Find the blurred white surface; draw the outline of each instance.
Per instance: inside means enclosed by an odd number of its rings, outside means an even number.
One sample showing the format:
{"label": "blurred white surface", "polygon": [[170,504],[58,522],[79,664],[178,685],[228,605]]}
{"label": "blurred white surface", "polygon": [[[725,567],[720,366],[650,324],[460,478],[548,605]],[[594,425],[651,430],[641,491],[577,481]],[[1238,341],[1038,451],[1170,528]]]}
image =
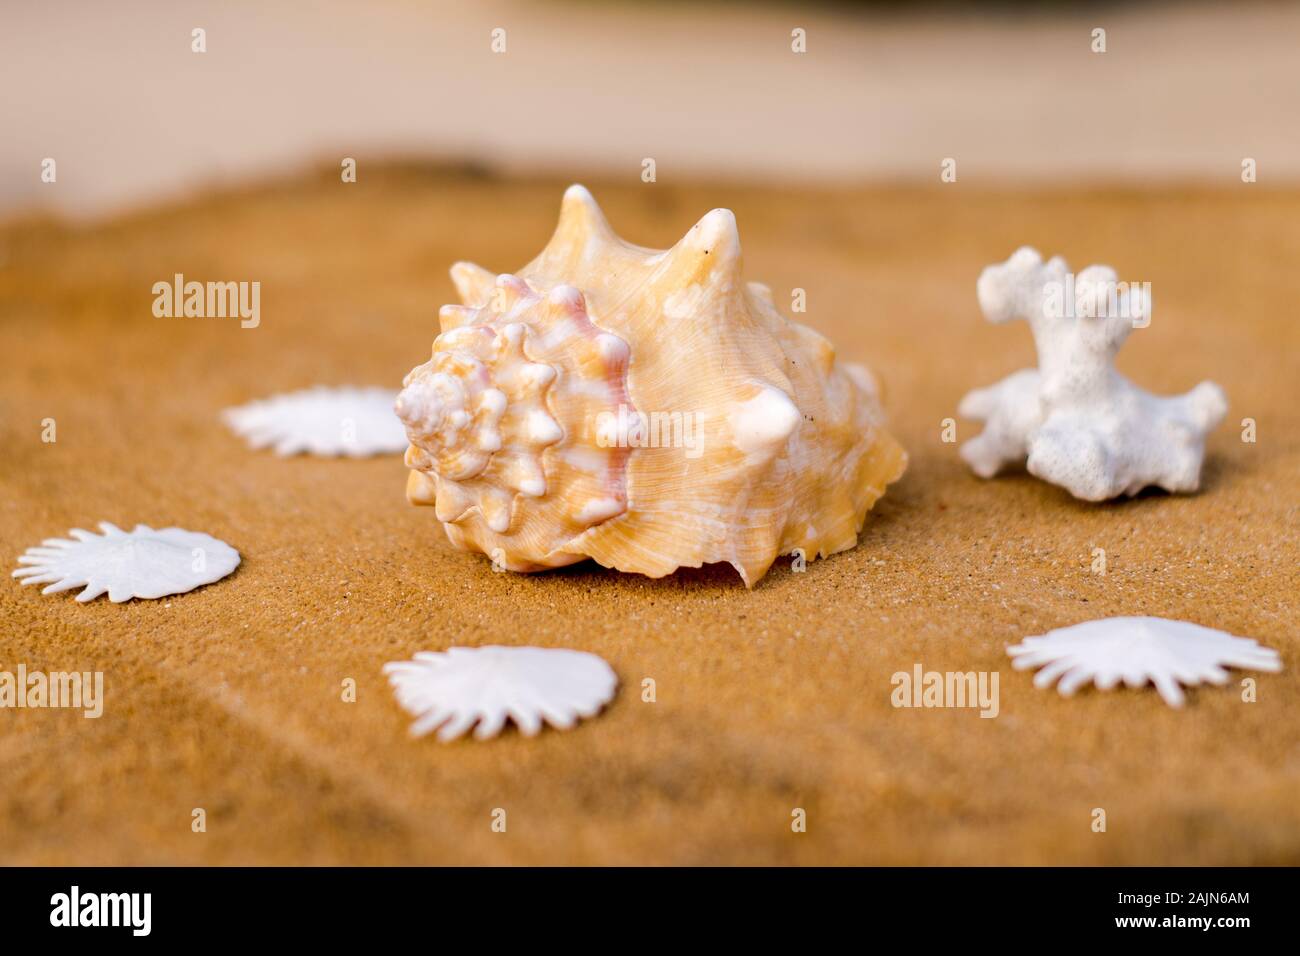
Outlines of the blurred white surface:
{"label": "blurred white surface", "polygon": [[[1115,5],[1101,10],[942,16],[823,7],[494,0],[423,3],[395,0],[257,3],[247,0],[6,1],[0,11],[0,214],[37,205],[80,217],[244,178],[352,156],[361,164],[396,156],[474,159],[505,170],[639,176],[643,158],[655,158],[659,182],[695,173],[780,181],[937,180],[942,159],[957,158],[959,183],[1200,180],[1239,184],[1242,157],[1256,158],[1261,182],[1300,177],[1300,6],[1267,3]],[[57,184],[39,180],[44,157],[57,159]],[[192,28],[207,30],[207,53],[190,52]],[[807,29],[807,53],[791,53],[790,32]],[[1089,50],[1094,27],[1107,30],[1107,53]],[[494,27],[506,29],[507,53],[489,49]]]}

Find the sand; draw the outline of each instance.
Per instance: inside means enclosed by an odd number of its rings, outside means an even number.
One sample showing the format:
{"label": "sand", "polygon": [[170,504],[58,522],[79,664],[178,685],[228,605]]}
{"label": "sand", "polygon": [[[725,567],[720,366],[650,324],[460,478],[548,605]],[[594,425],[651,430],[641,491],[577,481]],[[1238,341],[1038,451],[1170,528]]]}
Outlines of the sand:
{"label": "sand", "polygon": [[[533,577],[494,573],[484,557],[452,550],[430,511],[406,505],[401,460],[287,460],[248,450],[218,422],[223,406],[315,383],[393,384],[428,355],[438,305],[453,298],[446,267],[465,257],[502,272],[526,263],[550,235],[564,182],[510,182],[454,169],[370,168],[355,186],[312,175],[80,228],[37,219],[0,228],[0,543],[7,562],[41,539],[102,520],[206,530],[240,549],[244,564],[224,582],[162,601],[88,604],[0,584],[0,669],[103,670],[107,696],[102,719],[49,709],[0,712],[0,862],[80,864],[505,863],[622,864],[1260,864],[1300,863],[1300,725],[1296,711],[1300,325],[1300,193],[1245,185],[1219,191],[985,193],[962,185],[829,191],[589,182],[616,228],[631,241],[665,247],[714,205],[736,210],[750,278],[808,291],[807,321],[884,378],[893,430],[911,453],[911,468],[870,515],[859,547],[793,573],[783,561],[751,592],[726,565],[650,580],[585,565]],[[962,394],[1032,361],[1028,328],[985,324],[974,303],[974,276],[1024,242],[1064,255],[1077,267],[1101,260],[1154,287],[1155,321],[1125,346],[1120,367],[1149,388],[1172,393],[1212,377],[1226,388],[1232,409],[1211,441],[1202,494],[1090,506],[1022,474],[984,482],[971,476],[940,432]],[[572,732],[447,746],[411,739],[379,669],[418,650],[495,643],[583,648],[608,658],[624,684],[607,713]],[[1165,614],[1255,637],[1283,653],[1284,673],[1258,676],[1258,701],[1244,703],[1238,683],[1192,691],[1184,711],[1169,710],[1152,690],[1056,696],[1011,669],[1003,648],[1023,635],[1111,614]],[[155,319],[150,286],[179,272],[190,278],[262,282],[261,326],[242,330],[233,319]],[[1001,713],[891,707],[891,674],[924,669],[1000,671]],[[1257,420],[1258,442],[1241,442],[1241,418]],[[1107,575],[1090,571],[1096,547],[1107,550]],[[794,807],[807,810],[807,833],[791,832]],[[57,420],[57,442],[41,442],[44,418]],[[507,810],[507,832],[491,831],[493,809]],[[1093,808],[1107,811],[1107,832],[1092,832]],[[206,810],[206,833],[191,831],[193,809]],[[641,701],[643,679],[656,681],[657,701]],[[341,700],[346,678],[357,681],[357,702]]]}

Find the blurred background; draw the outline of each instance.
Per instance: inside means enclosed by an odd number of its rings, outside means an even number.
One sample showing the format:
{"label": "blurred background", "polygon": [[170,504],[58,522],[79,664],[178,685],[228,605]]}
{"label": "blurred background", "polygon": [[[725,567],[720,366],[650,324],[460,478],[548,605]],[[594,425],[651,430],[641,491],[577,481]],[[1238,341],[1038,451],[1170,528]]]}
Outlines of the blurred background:
{"label": "blurred background", "polygon": [[[42,711],[0,720],[0,863],[457,863],[1295,864],[1300,861],[1300,625],[1300,497],[1300,406],[1295,402],[1300,335],[1300,7],[1260,2],[976,5],[374,0],[0,0],[0,557],[97,520],[205,530],[238,548],[244,561],[230,580],[167,600],[111,604],[0,586],[0,666],[106,671],[106,718]],[[222,409],[320,383],[394,386],[429,354],[457,259],[504,271],[530,261],[551,235],[565,185],[586,182],[621,237],[665,249],[714,206],[736,211],[748,277],[768,283],[782,307],[806,292],[806,322],[882,377],[890,426],[912,463],[873,511],[858,547],[797,571],[781,563],[751,592],[726,565],[650,580],[585,564],[542,576],[494,574],[482,556],[453,549],[430,511],[407,505],[401,455],[364,460],[286,459],[251,450],[220,424]],[[1155,320],[1125,345],[1117,366],[1146,388],[1169,395],[1210,377],[1228,391],[1231,413],[1211,438],[1202,492],[1091,506],[1023,473],[980,482],[942,436],[964,393],[1035,361],[1029,328],[984,322],[973,291],[978,274],[1023,244],[1153,284]],[[572,732],[445,748],[408,738],[381,664],[454,644],[524,643],[585,649],[609,659],[626,686],[606,715]],[[1180,618],[1258,638],[1288,662],[1247,707],[1233,688],[1203,689],[1178,713],[1147,692],[1084,693],[1066,702],[1007,667],[1006,644],[1088,618],[1138,613]],[[1001,672],[1002,715],[989,721],[960,709],[894,709],[891,674],[926,669]],[[181,273],[193,281],[257,281],[264,311],[255,331],[230,318],[155,317],[153,285]],[[509,839],[488,829],[493,807],[510,807]],[[660,680],[653,709],[635,693],[644,675]],[[794,837],[790,808],[807,808],[814,825]],[[1097,806],[1112,816],[1110,837],[1090,829]],[[956,160],[957,186],[940,183],[943,160]],[[210,812],[208,833],[190,830],[197,807]],[[1242,184],[1244,158],[1255,160],[1258,185]],[[343,158],[357,160],[357,182],[343,185]],[[341,680],[357,681],[356,702],[340,700]]]}
{"label": "blurred background", "polygon": [[[112,3],[9,0],[1,11],[0,214],[42,206],[83,217],[348,156],[365,162],[397,158],[464,162],[511,174],[640,176],[642,159],[654,158],[660,180],[686,175],[759,182],[935,181],[943,158],[957,158],[959,179],[995,184],[1165,181],[1238,183],[1242,157],[1256,158],[1261,183],[1300,177],[1300,5],[1292,3],[924,4],[605,2],[594,0],[385,0],[264,3],[253,0],[116,0]],[[58,160],[58,189],[39,179],[45,156]],[[206,53],[190,52],[194,28],[206,30]],[[795,29],[805,30],[806,54],[791,52]],[[504,30],[505,53],[492,52],[496,29]],[[1094,53],[1096,29],[1105,30],[1105,53]]]}

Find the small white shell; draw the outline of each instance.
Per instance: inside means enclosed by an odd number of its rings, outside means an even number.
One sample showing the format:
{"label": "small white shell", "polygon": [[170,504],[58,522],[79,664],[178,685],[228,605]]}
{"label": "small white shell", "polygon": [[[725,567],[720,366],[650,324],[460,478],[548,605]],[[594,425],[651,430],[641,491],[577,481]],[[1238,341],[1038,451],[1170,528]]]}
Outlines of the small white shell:
{"label": "small white shell", "polygon": [[107,592],[111,602],[120,603],[134,598],[153,599],[187,592],[231,574],[241,561],[238,552],[225,543],[209,535],[173,527],[156,530],[140,523],[129,533],[108,522],[99,523],[103,536],[77,528],[69,533],[74,540],[47,539],[18,558],[20,567],[12,573],[23,584],[49,584],[41,593],[52,594],[84,586],[76,601],[85,603]]}
{"label": "small white shell", "polygon": [[571,729],[580,718],[593,717],[614,695],[618,680],[610,665],[594,654],[569,650],[528,647],[487,646],[478,648],[453,647],[444,653],[418,652],[410,662],[389,663],[383,666],[400,706],[419,718],[410,728],[411,736],[421,737],[438,728],[438,739],[444,742],[458,738],[476,724],[474,735],[478,740],[496,736],[510,718],[527,737],[539,733],[544,721],[559,729]]}
{"label": "small white shell", "polygon": [[399,453],[408,446],[405,430],[393,411],[396,391],[378,387],[316,387],[274,396],[224,410],[223,419],[232,430],[246,439],[251,447],[257,449],[273,446],[278,455],[285,456],[306,453],[320,457],[366,457],[374,455]]}
{"label": "small white shell", "polygon": [[1035,687],[1046,688],[1059,678],[1058,691],[1066,697],[1091,681],[1101,690],[1110,690],[1122,680],[1131,688],[1153,683],[1169,707],[1181,707],[1185,698],[1179,685],[1190,686],[1205,682],[1221,685],[1227,681],[1226,666],[1273,672],[1282,670],[1278,653],[1251,640],[1195,624],[1156,617],[1115,617],[1090,621],[1024,639],[1022,644],[1006,648],[1016,670],[1042,667],[1034,677]]}

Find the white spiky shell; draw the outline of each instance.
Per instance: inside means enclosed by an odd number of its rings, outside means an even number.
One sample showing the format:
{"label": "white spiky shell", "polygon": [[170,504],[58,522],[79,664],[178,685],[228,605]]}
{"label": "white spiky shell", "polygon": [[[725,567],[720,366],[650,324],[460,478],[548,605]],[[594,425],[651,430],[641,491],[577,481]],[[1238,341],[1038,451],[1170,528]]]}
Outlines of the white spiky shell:
{"label": "white spiky shell", "polygon": [[419,719],[409,728],[412,736],[421,737],[437,729],[439,740],[445,742],[459,738],[473,727],[476,740],[497,736],[509,720],[526,736],[535,736],[545,723],[563,731],[574,727],[580,718],[592,718],[614,696],[619,680],[609,664],[594,654],[566,649],[493,646],[475,648],[451,647],[446,653],[416,652],[413,660],[386,664],[384,668],[400,705]]}
{"label": "white spiky shell", "polygon": [[1023,639],[1022,644],[1006,647],[1016,670],[1040,668],[1034,678],[1035,687],[1046,688],[1056,681],[1059,692],[1065,697],[1091,682],[1100,690],[1113,689],[1120,681],[1136,689],[1150,682],[1170,707],[1182,707],[1185,697],[1180,686],[1194,686],[1203,682],[1221,685],[1228,681],[1227,666],[1278,673],[1283,668],[1278,652],[1247,638],[1184,621],[1148,616],[1127,616],[1092,620]]}
{"label": "white spiky shell", "polygon": [[[627,244],[614,235],[587,189],[575,185],[566,192],[557,229],[543,253],[516,274],[498,276],[469,263],[456,263],[451,274],[464,305],[443,307],[432,359],[409,373],[395,407],[410,437],[408,497],[415,504],[433,504],[453,544],[485,553],[510,570],[530,571],[591,558],[608,567],[658,578],[680,568],[728,561],[751,587],[780,555],[799,550],[809,559],[853,548],[867,511],[906,467],[906,453],[884,429],[876,380],[866,368],[836,361],[834,346],[820,334],[780,315],[766,287],[742,280],[740,243],[734,216],[724,208],[707,213],[671,251],[655,251]],[[645,423],[659,421],[648,442]]]}
{"label": "white spiky shell", "polygon": [[83,588],[75,600],[84,604],[107,592],[110,602],[121,603],[135,598],[154,599],[184,593],[230,575],[240,563],[240,555],[233,547],[209,535],[173,527],[154,529],[141,523],[128,532],[108,522],[100,522],[101,535],[78,528],[69,532],[70,538],[45,539],[40,546],[31,548],[17,559],[21,566],[12,574],[24,584],[46,584],[43,595]]}
{"label": "white spiky shell", "polygon": [[392,390],[375,387],[314,387],[254,401],[224,410],[223,419],[232,430],[246,439],[251,448],[273,447],[276,455],[289,456],[304,453],[319,457],[364,457],[402,452],[406,446],[404,430],[392,411],[395,394]]}

